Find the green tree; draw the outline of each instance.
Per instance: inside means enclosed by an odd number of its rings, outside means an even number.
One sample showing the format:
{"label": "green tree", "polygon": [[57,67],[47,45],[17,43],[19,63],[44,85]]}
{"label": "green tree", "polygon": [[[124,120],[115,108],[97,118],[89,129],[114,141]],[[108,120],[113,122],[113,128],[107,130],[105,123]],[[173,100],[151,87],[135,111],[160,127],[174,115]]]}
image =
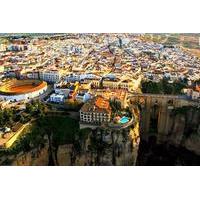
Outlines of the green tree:
{"label": "green tree", "polygon": [[4,122],[5,124],[9,124],[13,123],[13,119],[14,115],[13,114],[13,110],[11,109],[5,109],[4,112],[3,116],[4,114]]}

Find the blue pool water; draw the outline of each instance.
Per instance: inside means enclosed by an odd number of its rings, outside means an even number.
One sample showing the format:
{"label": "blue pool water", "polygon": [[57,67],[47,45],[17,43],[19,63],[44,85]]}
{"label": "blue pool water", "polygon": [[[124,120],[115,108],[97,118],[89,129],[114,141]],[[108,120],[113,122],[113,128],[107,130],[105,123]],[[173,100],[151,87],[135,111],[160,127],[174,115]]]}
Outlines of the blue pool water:
{"label": "blue pool water", "polygon": [[123,116],[119,121],[121,124],[124,124],[128,122],[129,121],[128,117]]}

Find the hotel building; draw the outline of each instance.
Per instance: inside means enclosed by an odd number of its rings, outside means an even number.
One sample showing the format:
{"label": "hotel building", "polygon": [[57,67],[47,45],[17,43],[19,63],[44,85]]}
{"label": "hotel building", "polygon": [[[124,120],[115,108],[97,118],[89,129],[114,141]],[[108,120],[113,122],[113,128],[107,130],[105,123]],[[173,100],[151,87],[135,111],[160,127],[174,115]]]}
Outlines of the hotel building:
{"label": "hotel building", "polygon": [[88,101],[88,102],[83,105],[80,111],[80,121],[83,123],[98,124],[110,122],[111,116],[111,108],[108,100],[104,99],[104,98],[99,96],[93,99]]}

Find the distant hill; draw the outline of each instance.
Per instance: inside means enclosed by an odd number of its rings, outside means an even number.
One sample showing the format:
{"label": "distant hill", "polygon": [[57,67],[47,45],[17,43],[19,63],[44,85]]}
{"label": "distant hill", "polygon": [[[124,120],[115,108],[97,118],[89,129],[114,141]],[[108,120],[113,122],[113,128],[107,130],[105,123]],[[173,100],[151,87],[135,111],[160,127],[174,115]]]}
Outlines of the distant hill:
{"label": "distant hill", "polygon": [[161,34],[153,33],[151,34],[146,34],[143,36],[142,36],[144,40],[147,40],[164,44],[171,45],[178,45],[186,48],[193,49],[200,49],[199,41],[200,35],[200,33],[165,33]]}
{"label": "distant hill", "polygon": [[43,37],[52,36],[63,35],[66,33],[0,33],[0,37]]}

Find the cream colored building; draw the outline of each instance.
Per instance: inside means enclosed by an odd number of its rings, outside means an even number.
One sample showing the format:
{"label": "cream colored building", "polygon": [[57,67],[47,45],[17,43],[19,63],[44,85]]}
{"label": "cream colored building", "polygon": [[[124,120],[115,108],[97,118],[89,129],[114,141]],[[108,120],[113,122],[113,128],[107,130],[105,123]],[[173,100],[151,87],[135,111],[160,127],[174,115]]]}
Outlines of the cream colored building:
{"label": "cream colored building", "polygon": [[59,70],[41,70],[39,73],[39,75],[40,79],[48,82],[53,83],[59,82],[61,78],[61,74]]}
{"label": "cream colored building", "polygon": [[119,85],[119,88],[129,91],[132,89],[133,89],[134,85],[133,81],[129,80],[123,80],[125,81],[121,81]]}
{"label": "cream colored building", "polygon": [[107,78],[103,80],[103,87],[108,88],[115,89],[119,89],[120,79],[110,79],[108,78],[107,80]]}
{"label": "cream colored building", "polygon": [[100,85],[100,79],[99,78],[96,78],[92,79],[84,79],[83,84],[88,84],[92,85],[96,87],[99,87]]}
{"label": "cream colored building", "polygon": [[103,86],[104,88],[117,89],[123,89],[129,91],[131,91],[134,87],[134,82],[130,79],[121,80],[117,78],[115,79],[104,79],[103,82]]}
{"label": "cream colored building", "polygon": [[97,97],[93,99],[84,104],[80,111],[80,120],[82,123],[99,124],[103,123],[110,122],[111,118],[111,108],[108,100],[105,99],[101,97]]}

